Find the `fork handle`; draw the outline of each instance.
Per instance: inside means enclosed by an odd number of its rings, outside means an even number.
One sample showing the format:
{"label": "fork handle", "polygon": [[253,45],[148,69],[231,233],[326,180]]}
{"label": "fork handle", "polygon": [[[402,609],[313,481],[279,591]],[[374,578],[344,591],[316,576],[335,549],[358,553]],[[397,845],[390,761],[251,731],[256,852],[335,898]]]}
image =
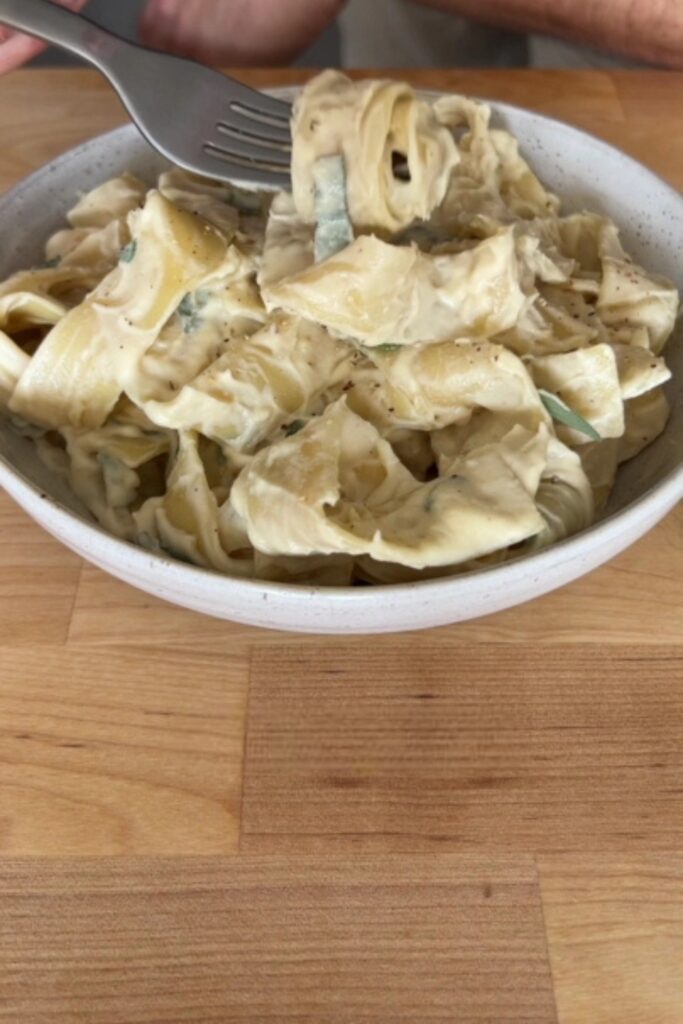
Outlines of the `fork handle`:
{"label": "fork handle", "polygon": [[67,50],[93,64],[106,74],[111,75],[111,62],[122,50],[130,48],[132,44],[103,29],[84,17],[47,0],[0,0],[0,22],[8,26]]}

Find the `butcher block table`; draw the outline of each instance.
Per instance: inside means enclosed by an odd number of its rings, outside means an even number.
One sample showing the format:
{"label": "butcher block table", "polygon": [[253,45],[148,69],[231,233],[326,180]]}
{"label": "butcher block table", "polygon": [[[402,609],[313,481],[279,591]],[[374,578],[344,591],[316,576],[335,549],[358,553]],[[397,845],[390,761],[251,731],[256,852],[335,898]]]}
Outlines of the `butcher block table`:
{"label": "butcher block table", "polygon": [[[651,534],[598,572],[531,604],[477,621],[421,633],[364,639],[284,635],[224,623],[171,607],[109,578],[59,546],[2,495],[0,502],[0,1020],[20,1024],[629,1024],[683,1024],[683,515],[680,507]],[[611,141],[683,188],[683,75],[653,72],[481,72],[410,73],[415,84],[498,98],[562,118]],[[125,120],[108,86],[88,71],[30,71],[0,81],[0,185],[4,188],[70,147]],[[305,71],[244,73],[256,86],[301,81]]]}

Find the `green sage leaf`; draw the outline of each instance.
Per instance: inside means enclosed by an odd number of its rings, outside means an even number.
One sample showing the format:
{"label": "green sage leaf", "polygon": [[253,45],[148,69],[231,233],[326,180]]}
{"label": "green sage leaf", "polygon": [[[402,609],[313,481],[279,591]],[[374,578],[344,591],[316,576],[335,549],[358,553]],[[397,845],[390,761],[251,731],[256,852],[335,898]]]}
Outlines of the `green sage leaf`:
{"label": "green sage leaf", "polygon": [[137,250],[137,241],[133,240],[120,251],[120,262],[128,264],[134,260]]}
{"label": "green sage leaf", "polygon": [[596,429],[585,419],[555,395],[543,389],[538,389],[539,394],[546,409],[554,420],[582,433],[594,441],[601,441],[602,437]]}
{"label": "green sage leaf", "polygon": [[320,158],[315,163],[313,169],[315,184],[315,204],[317,225],[315,235],[315,262],[320,262],[333,256],[353,242],[354,234],[348,211],[347,196],[347,179],[344,158],[340,155],[332,155]]}

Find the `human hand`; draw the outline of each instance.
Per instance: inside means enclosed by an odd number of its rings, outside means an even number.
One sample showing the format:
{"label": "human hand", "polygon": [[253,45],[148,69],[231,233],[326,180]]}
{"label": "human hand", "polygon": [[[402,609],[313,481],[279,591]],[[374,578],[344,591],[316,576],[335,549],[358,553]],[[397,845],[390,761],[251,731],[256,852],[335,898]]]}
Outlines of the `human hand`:
{"label": "human hand", "polygon": [[269,64],[286,62],[304,50],[332,21],[347,0],[148,0],[141,24],[142,41],[156,49],[170,51],[215,66]]}
{"label": "human hand", "polygon": [[[46,48],[46,44],[31,37],[13,31],[0,25],[0,75],[8,72],[26,63]],[[55,0],[61,5],[79,12],[86,4],[88,0]]]}

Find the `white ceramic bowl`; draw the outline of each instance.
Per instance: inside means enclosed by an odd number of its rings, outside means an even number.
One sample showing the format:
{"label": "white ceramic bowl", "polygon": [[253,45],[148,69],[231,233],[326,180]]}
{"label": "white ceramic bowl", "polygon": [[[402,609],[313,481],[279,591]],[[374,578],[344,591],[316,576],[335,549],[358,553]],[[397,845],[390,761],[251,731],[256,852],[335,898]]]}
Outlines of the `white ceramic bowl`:
{"label": "white ceramic bowl", "polygon": [[[158,556],[110,536],[97,526],[66,487],[42,465],[31,444],[0,424],[0,485],[46,530],[88,560],[138,588],[185,607],[225,619],[286,630],[340,634],[399,631],[441,625],[496,612],[558,588],[609,560],[652,528],[683,496],[683,346],[680,335],[670,341],[666,356],[675,376],[668,389],[674,412],[665,433],[641,455],[623,467],[604,518],[593,527],[546,550],[497,567],[445,579],[387,587],[321,588],[238,580]],[[589,208],[609,215],[620,225],[627,249],[648,268],[668,275],[683,291],[683,198],[649,170],[610,146],[563,123],[503,104],[494,104],[497,120],[520,138],[522,149],[543,181],[564,199],[567,210]],[[78,147],[31,176],[0,201],[0,277],[40,261],[46,236],[64,222],[64,215],[80,193],[127,169],[152,183],[165,165],[130,125]],[[289,98],[290,89],[277,92]]]}

